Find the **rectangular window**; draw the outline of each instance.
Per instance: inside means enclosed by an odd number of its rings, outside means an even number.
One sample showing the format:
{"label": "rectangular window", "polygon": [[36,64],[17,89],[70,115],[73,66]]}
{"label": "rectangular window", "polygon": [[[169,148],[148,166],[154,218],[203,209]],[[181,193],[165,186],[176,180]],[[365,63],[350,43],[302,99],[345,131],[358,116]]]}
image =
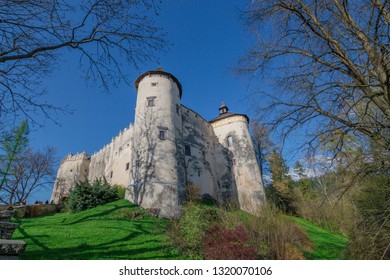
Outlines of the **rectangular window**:
{"label": "rectangular window", "polygon": [[159,139],[161,140],[165,140],[165,131],[164,130],[160,130],[159,133]]}
{"label": "rectangular window", "polygon": [[185,146],[185,155],[187,156],[191,156],[191,151],[190,146],[186,145]]}
{"label": "rectangular window", "polygon": [[157,82],[153,82],[152,81],[151,86],[157,86],[158,83]]}
{"label": "rectangular window", "polygon": [[113,171],[111,171],[110,174],[110,178],[114,177],[113,176]]}
{"label": "rectangular window", "polygon": [[154,103],[156,96],[148,96],[150,97],[146,97],[147,101],[147,105],[148,107],[152,107],[155,106],[155,101]]}
{"label": "rectangular window", "polygon": [[129,163],[126,163],[126,170],[129,170]]}
{"label": "rectangular window", "polygon": [[233,137],[232,136],[228,136],[227,139],[227,143],[228,147],[233,147]]}

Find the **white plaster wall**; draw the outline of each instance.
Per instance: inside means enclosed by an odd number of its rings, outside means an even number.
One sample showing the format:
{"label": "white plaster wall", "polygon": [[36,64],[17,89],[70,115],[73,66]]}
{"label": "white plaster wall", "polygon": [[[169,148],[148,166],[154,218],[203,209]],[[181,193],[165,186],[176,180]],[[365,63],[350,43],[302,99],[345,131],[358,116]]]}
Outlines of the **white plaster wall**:
{"label": "white plaster wall", "polygon": [[62,197],[67,197],[71,189],[80,181],[82,181],[88,178],[88,175],[90,159],[86,152],[73,155],[71,154],[64,158],[59,167],[54,185],[53,191],[50,200],[54,200],[54,203],[59,203]]}
{"label": "white plaster wall", "polygon": [[[99,151],[91,156],[91,161],[89,169],[89,175],[88,179],[91,181],[105,177],[110,184],[115,184],[127,187],[130,182],[130,170],[132,154],[132,150],[131,145],[133,133],[133,126],[131,125],[122,131],[115,137],[114,137],[110,143],[106,145]],[[127,168],[128,163],[128,170]]]}
{"label": "white plaster wall", "polygon": [[215,158],[214,151],[214,147],[217,142],[212,126],[198,114],[192,110],[182,105],[183,135],[184,145],[190,146],[191,156],[185,156],[185,162],[187,182],[190,182],[200,187],[202,194],[209,194],[217,199],[218,196],[217,191],[217,182]]}
{"label": "white plaster wall", "polygon": [[[170,78],[163,74],[151,74],[142,78],[138,85],[136,112],[134,127],[132,168],[131,175],[131,182],[126,195],[128,199],[146,208],[156,208],[161,209],[160,216],[172,217],[180,215],[182,193],[184,190],[184,175],[182,171],[184,168],[184,163],[182,163],[182,141],[181,120],[180,111],[177,113],[177,105],[180,110],[180,97],[178,85]],[[159,137],[160,130],[163,130],[166,138],[162,141]],[[154,98],[154,106],[148,106],[148,98]]]}
{"label": "white plaster wall", "polygon": [[[265,203],[265,194],[261,178],[260,170],[256,159],[252,141],[248,129],[247,119],[241,115],[235,115],[217,121],[212,123],[216,135],[221,145],[227,148],[232,153],[233,172],[237,189],[238,197],[241,209],[248,212],[255,214],[259,211],[261,206]],[[227,140],[228,135],[233,137],[233,146],[228,148]]]}

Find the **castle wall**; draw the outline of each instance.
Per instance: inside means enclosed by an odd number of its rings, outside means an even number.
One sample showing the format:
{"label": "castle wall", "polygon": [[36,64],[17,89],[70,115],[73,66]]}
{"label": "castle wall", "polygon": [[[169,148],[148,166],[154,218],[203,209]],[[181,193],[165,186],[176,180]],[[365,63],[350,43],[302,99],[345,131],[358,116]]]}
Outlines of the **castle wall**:
{"label": "castle wall", "polygon": [[181,112],[182,112],[183,130],[184,150],[189,149],[185,155],[185,162],[187,183],[192,183],[200,187],[202,194],[209,194],[217,199],[217,185],[216,170],[214,146],[217,142],[212,126],[198,114],[190,109],[182,105]]}
{"label": "castle wall", "polygon": [[131,144],[133,133],[133,126],[130,125],[130,127],[123,130],[115,137],[114,137],[110,143],[106,145],[100,150],[92,155],[89,170],[89,174],[88,179],[91,181],[104,178],[111,184],[117,184],[126,187],[130,181],[130,169],[132,154],[132,148]]}
{"label": "castle wall", "polygon": [[256,213],[265,200],[261,177],[248,128],[248,118],[244,115],[227,113],[227,107],[222,107],[220,116],[209,122],[192,110],[180,104],[182,89],[180,84],[174,76],[161,70],[155,70],[144,73],[136,80],[137,100],[134,125],[122,131],[100,150],[90,157],[85,153],[67,156],[60,165],[52,196],[53,200],[58,203],[62,197],[66,196],[77,182],[87,179],[91,181],[104,177],[112,185],[116,184],[126,187],[126,198],[142,207],[159,209],[161,217],[177,217],[181,215],[181,210],[185,197],[186,184],[191,183],[200,187],[202,194],[209,194],[221,203],[239,202],[240,208],[248,212]]}
{"label": "castle wall", "polygon": [[70,154],[65,157],[61,163],[59,168],[57,174],[52,194],[50,200],[55,203],[59,203],[63,197],[67,197],[71,189],[79,182],[84,180],[88,178],[89,166],[90,161],[90,157],[84,152],[84,153],[75,154],[75,155]]}
{"label": "castle wall", "polygon": [[233,174],[237,189],[239,203],[242,210],[255,214],[265,202],[266,200],[260,172],[248,128],[248,122],[246,116],[240,115],[235,115],[216,121],[212,123],[214,130],[220,144],[230,151],[231,155],[232,173]]}

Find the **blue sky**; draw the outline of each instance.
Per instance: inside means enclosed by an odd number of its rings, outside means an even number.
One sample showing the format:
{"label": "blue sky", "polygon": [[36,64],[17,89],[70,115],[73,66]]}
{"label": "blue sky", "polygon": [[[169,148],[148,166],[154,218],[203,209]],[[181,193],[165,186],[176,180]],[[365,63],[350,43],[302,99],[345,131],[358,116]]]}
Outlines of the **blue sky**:
{"label": "blue sky", "polygon": [[[143,72],[160,67],[176,76],[183,86],[182,103],[196,111],[206,119],[211,119],[218,115],[218,108],[223,100],[233,112],[244,113],[251,117],[252,113],[248,98],[256,89],[265,90],[265,80],[250,81],[234,75],[232,71],[239,59],[244,56],[248,48],[253,45],[254,38],[245,28],[243,23],[238,17],[248,1],[242,0],[233,1],[213,0],[186,1],[166,0],[160,5],[159,14],[156,19],[157,24],[167,32],[167,39],[172,44],[165,54],[161,54],[159,63],[155,62],[143,65],[139,69],[129,68],[128,72],[133,82]],[[90,154],[97,151],[122,129],[128,126],[134,119],[136,96],[134,86],[123,83],[108,94],[96,87],[90,86],[82,79],[77,59],[66,51],[62,53],[60,65],[45,81],[48,102],[61,106],[68,105],[75,113],[59,117],[60,126],[47,121],[44,128],[31,132],[32,146],[36,147],[53,146],[57,149],[57,165],[66,154],[85,151]],[[32,200],[45,200],[49,198],[52,189],[33,195]]]}

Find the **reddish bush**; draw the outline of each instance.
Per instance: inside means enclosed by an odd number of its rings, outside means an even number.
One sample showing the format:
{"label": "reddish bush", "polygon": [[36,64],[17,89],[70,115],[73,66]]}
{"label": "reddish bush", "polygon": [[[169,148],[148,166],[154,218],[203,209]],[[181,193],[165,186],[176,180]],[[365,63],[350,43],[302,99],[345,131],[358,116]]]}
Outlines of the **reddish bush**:
{"label": "reddish bush", "polygon": [[239,225],[233,229],[228,229],[221,226],[214,226],[211,228],[203,239],[203,251],[205,259],[226,260],[247,260],[256,259],[256,248],[249,243],[249,237],[247,232],[243,225]]}

